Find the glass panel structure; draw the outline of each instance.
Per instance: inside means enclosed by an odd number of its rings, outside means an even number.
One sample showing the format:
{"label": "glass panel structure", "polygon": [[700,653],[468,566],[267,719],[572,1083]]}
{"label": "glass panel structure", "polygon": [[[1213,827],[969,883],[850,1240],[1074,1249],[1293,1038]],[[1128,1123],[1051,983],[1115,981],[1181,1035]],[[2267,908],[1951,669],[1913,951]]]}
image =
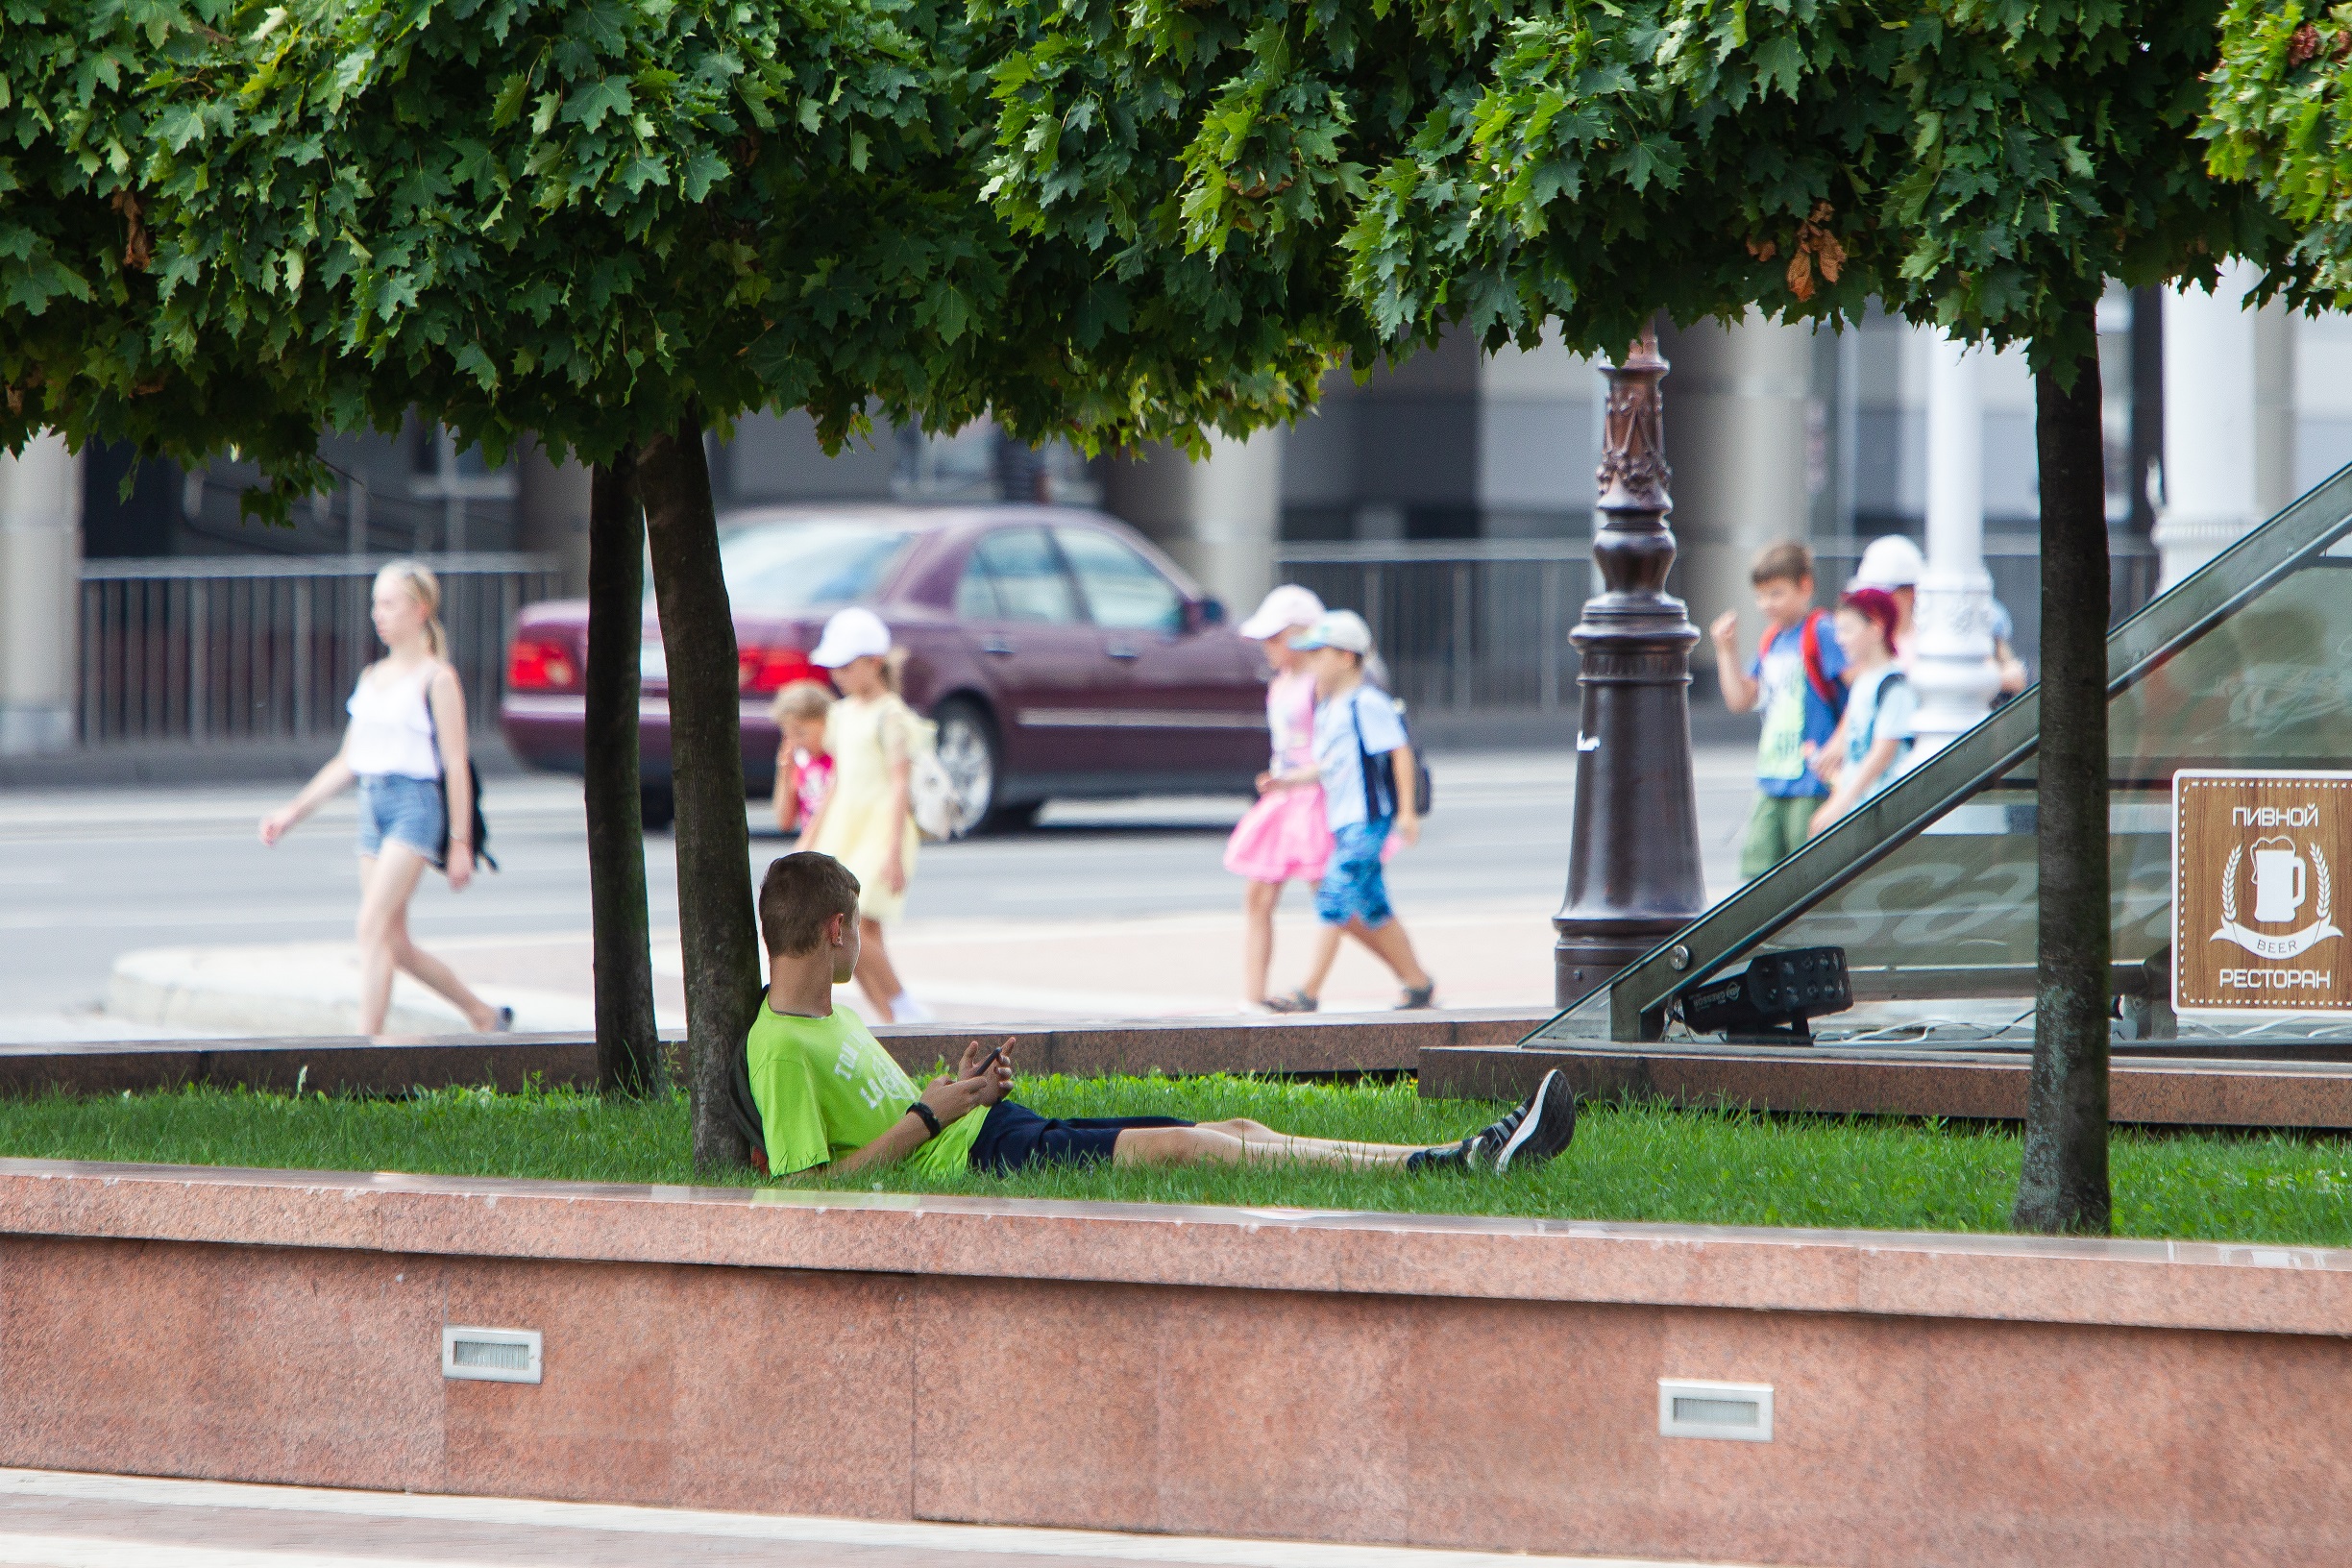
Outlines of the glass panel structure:
{"label": "glass panel structure", "polygon": [[[1870,1042],[2030,1043],[2037,915],[2035,768],[2039,692],[2028,690],[1758,880],[1746,886],[1539,1030],[1527,1041],[1688,1039],[1675,1009],[1680,993],[1763,951],[1836,944],[1846,950],[1857,1007],[1814,1023],[1818,1039]],[[2108,638],[2112,873],[2116,992],[2128,1001],[2119,1038],[2175,1033],[2168,1006],[2172,774],[2183,769],[2352,769],[2352,468],[2316,488],[2119,626]],[[2181,1041],[2345,1033],[2342,1021],[2276,1019],[2177,1023]]]}

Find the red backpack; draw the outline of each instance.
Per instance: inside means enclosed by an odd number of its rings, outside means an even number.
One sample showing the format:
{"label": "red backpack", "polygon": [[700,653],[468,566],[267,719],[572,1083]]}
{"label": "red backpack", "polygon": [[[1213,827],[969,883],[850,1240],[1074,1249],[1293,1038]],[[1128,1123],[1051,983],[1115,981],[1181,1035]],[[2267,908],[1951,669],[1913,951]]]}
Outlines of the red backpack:
{"label": "red backpack", "polygon": [[1834,719],[1841,718],[1848,694],[1843,683],[1827,674],[1823,665],[1821,653],[1820,626],[1827,618],[1827,612],[1816,607],[1808,614],[1801,628],[1801,653],[1803,669],[1811,688],[1829,709]]}

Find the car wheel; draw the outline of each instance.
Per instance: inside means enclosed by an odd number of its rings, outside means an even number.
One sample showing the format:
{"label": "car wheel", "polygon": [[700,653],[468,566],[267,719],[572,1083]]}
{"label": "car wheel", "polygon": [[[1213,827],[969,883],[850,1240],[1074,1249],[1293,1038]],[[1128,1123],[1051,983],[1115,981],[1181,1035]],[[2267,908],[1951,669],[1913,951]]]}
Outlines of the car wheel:
{"label": "car wheel", "polygon": [[975,702],[953,698],[936,709],[938,757],[955,791],[956,815],[952,837],[964,838],[986,824],[998,808],[996,798],[1000,781],[1000,752],[993,726],[986,713]]}
{"label": "car wheel", "polygon": [[649,784],[641,786],[641,812],[644,830],[656,831],[670,827],[674,820],[674,800],[672,789],[668,785]]}

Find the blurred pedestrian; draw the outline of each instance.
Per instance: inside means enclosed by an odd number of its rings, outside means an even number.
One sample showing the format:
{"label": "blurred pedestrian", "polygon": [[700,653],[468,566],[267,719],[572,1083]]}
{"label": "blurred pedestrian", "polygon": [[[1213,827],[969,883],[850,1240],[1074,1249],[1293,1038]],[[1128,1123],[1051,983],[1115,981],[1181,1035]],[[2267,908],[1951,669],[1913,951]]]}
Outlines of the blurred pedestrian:
{"label": "blurred pedestrian", "polygon": [[897,689],[902,659],[883,620],[863,606],[841,610],[827,622],[810,662],[829,672],[842,698],[827,713],[822,744],[834,766],[833,785],[803,833],[801,843],[848,866],[864,890],[860,905],[861,950],[854,977],[881,1022],[929,1021],[936,1015],[907,993],[884,945],[885,927],[901,917],[920,840],[910,803],[913,761],[924,722],[904,702]]}
{"label": "blurred pedestrian", "polygon": [[361,894],[356,932],[360,962],[359,1032],[372,1036],[383,1033],[396,968],[405,971],[454,1005],[478,1033],[511,1029],[514,1010],[486,1003],[442,961],[415,945],[407,930],[407,907],[426,867],[443,870],[453,893],[465,890],[474,872],[472,773],[464,697],[438,616],[440,590],[435,574],[417,561],[389,562],[377,576],[372,589],[372,621],[387,655],[364,669],[347,704],[349,720],[341,748],[290,801],[259,823],[259,841],[272,847],[320,804],[355,781],[359,797],[357,843]]}
{"label": "blurred pedestrian", "polygon": [[1841,753],[1823,762],[1832,783],[1831,794],[1812,818],[1811,832],[1819,833],[1885,788],[1904,770],[1913,747],[1917,698],[1903,672],[1894,663],[1892,649],[1900,611],[1892,596],[1883,590],[1861,587],[1842,596],[1836,614],[1837,636],[1849,661],[1850,691],[1841,727],[1844,743]]}
{"label": "blurred pedestrian", "polygon": [[1736,611],[1723,611],[1710,627],[1726,707],[1737,714],[1764,708],[1756,769],[1758,794],[1743,845],[1740,867],[1743,879],[1755,879],[1803,845],[1818,807],[1831,791],[1814,764],[1833,735],[1848,697],[1841,679],[1847,664],[1828,616],[1813,604],[1815,582],[1812,553],[1802,543],[1784,541],[1766,548],[1752,562],[1751,584],[1766,624],[1755,657],[1743,668],[1738,655]]}
{"label": "blurred pedestrian", "polygon": [[1311,626],[1325,612],[1321,600],[1311,591],[1295,584],[1273,588],[1256,611],[1237,628],[1241,636],[1261,644],[1271,672],[1265,704],[1271,746],[1269,766],[1256,780],[1259,797],[1230,836],[1223,861],[1228,871],[1245,878],[1242,1010],[1264,1012],[1274,938],[1274,915],[1286,881],[1321,882],[1333,846],[1313,748],[1315,679],[1303,666],[1307,655],[1290,647],[1290,638]]}
{"label": "blurred pedestrian", "polygon": [[824,744],[827,720],[836,697],[829,683],[805,678],[789,683],[778,692],[770,708],[780,733],[772,805],[779,830],[799,836],[805,848],[808,833],[831,789],[836,766]]}
{"label": "blurred pedestrian", "polygon": [[1389,905],[1383,869],[1383,851],[1392,832],[1408,846],[1417,843],[1420,827],[1416,763],[1395,700],[1364,679],[1364,663],[1375,649],[1368,626],[1356,612],[1329,611],[1289,645],[1305,655],[1317,691],[1312,742],[1334,849],[1314,900],[1322,926],[1318,950],[1307,980],[1298,990],[1268,1001],[1274,1012],[1315,1012],[1343,934],[1356,936],[1393,970],[1403,990],[1401,1010],[1431,1007],[1435,985],[1414,955],[1409,936]]}
{"label": "blurred pedestrian", "polygon": [[[1897,606],[1899,618],[1894,644],[1894,663],[1906,672],[1912,669],[1917,650],[1917,592],[1926,567],[1921,549],[1905,535],[1886,535],[1873,541],[1865,550],[1848,588],[1870,588],[1886,592]],[[2021,692],[2029,682],[2028,671],[2014,650],[2014,621],[2007,607],[1995,599],[1990,600],[1992,653],[1990,662],[1997,678],[1997,701]]]}
{"label": "blurred pedestrian", "polygon": [[1847,587],[1875,589],[1886,593],[1897,607],[1898,621],[1890,654],[1899,668],[1909,669],[1915,650],[1917,588],[1926,567],[1921,548],[1905,535],[1885,535],[1868,544]]}

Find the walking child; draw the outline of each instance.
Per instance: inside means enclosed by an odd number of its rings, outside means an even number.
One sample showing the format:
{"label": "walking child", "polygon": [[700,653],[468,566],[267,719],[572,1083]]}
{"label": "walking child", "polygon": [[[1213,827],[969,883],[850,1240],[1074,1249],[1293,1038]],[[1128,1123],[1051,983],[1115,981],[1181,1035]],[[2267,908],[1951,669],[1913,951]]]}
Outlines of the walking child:
{"label": "walking child", "polygon": [[1813,761],[1834,731],[1848,698],[1841,678],[1847,661],[1826,615],[1812,605],[1815,587],[1811,551],[1801,543],[1783,542],[1768,547],[1755,557],[1750,573],[1755,600],[1767,622],[1756,657],[1743,668],[1737,655],[1737,612],[1726,610],[1710,626],[1726,705],[1735,714],[1764,708],[1757,762],[1758,796],[1750,821],[1739,865],[1743,879],[1755,879],[1801,846],[1811,833],[1813,817],[1830,790]]}
{"label": "walking child", "polygon": [[1289,646],[1291,638],[1311,626],[1325,612],[1319,598],[1302,586],[1285,585],[1272,589],[1257,611],[1237,628],[1240,635],[1260,643],[1272,672],[1265,696],[1271,749],[1269,768],[1257,777],[1259,798],[1233,831],[1223,857],[1226,870],[1245,878],[1242,1010],[1264,1012],[1274,936],[1273,916],[1286,881],[1321,882],[1334,845],[1312,748],[1315,682],[1303,664],[1307,656]]}
{"label": "walking child", "polygon": [[1834,786],[1827,799],[1816,809],[1809,830],[1817,834],[1876,794],[1901,773],[1913,748],[1917,695],[1893,658],[1900,613],[1894,597],[1881,589],[1865,588],[1849,591],[1840,600],[1835,621],[1838,639],[1848,657],[1851,689],[1840,727],[1844,746],[1822,762]]}
{"label": "walking child", "polygon": [[810,661],[830,673],[841,697],[827,714],[821,747],[834,762],[833,786],[801,835],[803,844],[846,865],[865,890],[859,913],[860,945],[855,979],[882,1022],[924,1021],[935,1016],[907,993],[884,945],[885,928],[901,917],[920,841],[910,804],[913,758],[923,721],[900,698],[891,632],[878,616],[862,606],[844,609],[829,620]]}
{"label": "walking child", "polygon": [[1312,747],[1334,845],[1332,860],[1316,892],[1316,911],[1322,926],[1318,950],[1306,982],[1290,994],[1268,1001],[1274,1012],[1315,1012],[1342,936],[1353,934],[1391,968],[1403,989],[1400,1010],[1431,1007],[1435,984],[1419,963],[1401,920],[1394,917],[1384,881],[1383,851],[1392,832],[1408,847],[1418,842],[1420,826],[1415,760],[1394,700],[1364,679],[1364,663],[1373,652],[1372,634],[1360,615],[1343,610],[1328,612],[1289,646],[1306,655],[1316,692]]}
{"label": "walking child", "polygon": [[825,747],[825,727],[836,696],[827,683],[803,679],[787,684],[772,702],[771,713],[780,731],[772,806],[779,830],[799,836],[802,847],[807,846],[808,833],[831,790],[835,773],[834,760]]}

